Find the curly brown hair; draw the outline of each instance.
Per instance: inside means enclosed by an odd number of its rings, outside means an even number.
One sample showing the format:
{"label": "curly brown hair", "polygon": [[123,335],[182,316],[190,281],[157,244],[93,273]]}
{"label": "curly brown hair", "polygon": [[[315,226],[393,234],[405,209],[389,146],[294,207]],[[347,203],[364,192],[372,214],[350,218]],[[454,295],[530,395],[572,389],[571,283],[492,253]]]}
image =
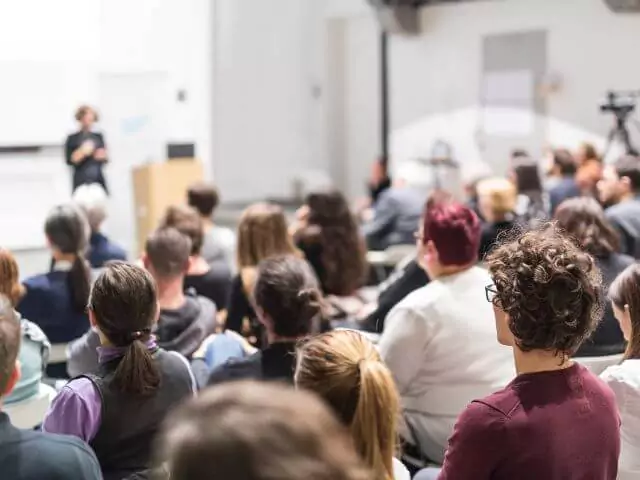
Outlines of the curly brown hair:
{"label": "curly brown hair", "polygon": [[488,267],[497,291],[495,302],[509,317],[509,327],[515,338],[516,344],[522,351],[547,350],[571,356],[593,332],[602,316],[604,303],[604,291],[601,275],[592,256],[582,250],[554,224],[547,224],[541,229],[528,232],[494,250],[487,258]]}
{"label": "curly brown hair", "polygon": [[346,296],[351,295],[364,284],[367,273],[366,248],[355,219],[344,196],[338,191],[332,191],[315,192],[308,195],[305,202],[309,209],[308,225],[295,236],[296,243],[309,257],[309,252],[319,251],[321,266],[313,265],[320,278],[324,293],[329,295]]}

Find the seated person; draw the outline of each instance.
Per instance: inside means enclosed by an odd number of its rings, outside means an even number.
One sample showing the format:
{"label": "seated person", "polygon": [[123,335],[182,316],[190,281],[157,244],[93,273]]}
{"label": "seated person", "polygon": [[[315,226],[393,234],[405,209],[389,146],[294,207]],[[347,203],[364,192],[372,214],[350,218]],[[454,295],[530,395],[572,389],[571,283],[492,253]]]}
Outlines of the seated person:
{"label": "seated person", "polygon": [[293,383],[296,344],[301,339],[318,330],[322,305],[322,299],[315,276],[306,261],[291,255],[271,258],[261,262],[259,266],[254,291],[254,298],[257,314],[266,331],[266,347],[245,359],[232,359],[212,372],[209,378],[209,385],[232,380],[244,379],[277,380]]}
{"label": "seated person", "polygon": [[[227,308],[227,315],[225,328],[249,336],[255,336],[258,346],[262,339],[262,330],[257,323],[257,318],[250,301],[251,294],[255,280],[256,268],[261,261],[272,256],[294,254],[299,252],[294,246],[288,231],[287,221],[283,211],[280,207],[272,204],[258,203],[247,208],[242,214],[238,228],[238,273],[233,280]],[[245,329],[246,323],[250,325],[249,333]]]}
{"label": "seated person", "polygon": [[499,345],[495,337],[495,323],[491,306],[485,301],[484,288],[490,281],[488,273],[477,266],[480,231],[480,221],[468,207],[454,203],[436,205],[426,209],[418,237],[419,252],[418,259],[431,280],[427,285],[411,293],[394,308],[387,317],[379,345],[382,357],[394,376],[401,396],[408,429],[402,433],[404,440],[412,444],[430,461],[442,462],[447,440],[451,434],[457,417],[471,400],[486,395],[508,383],[514,375],[511,350]]}
{"label": "seated person", "polygon": [[[50,272],[29,278],[24,281],[24,295],[16,307],[21,315],[39,326],[52,344],[64,344],[80,337],[89,329],[89,322],[86,310],[90,287],[90,272],[84,256],[89,233],[89,229],[86,219],[80,210],[73,206],[63,205],[54,208],[48,216],[45,225],[45,232],[53,258],[53,264]],[[47,368],[47,376],[54,378],[63,378],[67,376],[65,363],[51,364]]]}
{"label": "seated person", "polygon": [[[359,310],[362,305],[362,300],[358,298],[358,291],[365,283],[368,270],[366,255],[366,247],[355,220],[343,195],[337,191],[319,192],[308,194],[303,206],[298,210],[296,227],[293,236],[296,246],[302,251],[318,277],[323,293],[336,310],[348,309],[349,303],[355,303]],[[342,312],[346,315],[352,312]]]}
{"label": "seated person", "polygon": [[552,216],[558,207],[565,199],[581,196],[582,192],[575,178],[577,170],[577,165],[571,153],[565,149],[557,149],[551,152],[551,165],[549,171],[549,176],[553,181],[553,185],[549,190],[549,197],[551,212]]}
{"label": "seated person", "polygon": [[326,406],[315,395],[280,385],[246,382],[239,382],[208,390],[196,399],[185,404],[169,418],[164,428],[157,458],[165,460],[169,470],[167,477],[173,480],[301,480],[372,480],[369,472],[364,469],[345,431]]}
{"label": "seated person", "polygon": [[573,479],[612,480],[617,478],[620,443],[620,423],[614,395],[599,379],[571,358],[585,339],[594,331],[602,311],[603,289],[595,261],[552,225],[545,230],[529,232],[495,250],[487,259],[493,284],[486,287],[488,304],[493,306],[498,341],[511,347],[518,375],[506,388],[471,403],[460,416],[450,441],[439,480],[514,479],[522,480]]}
{"label": "seated person", "polygon": [[[0,468],[2,478],[14,480],[67,480],[71,479],[102,480],[99,465],[94,454],[86,444],[78,439],[64,436],[47,434],[31,430],[22,430],[15,428],[7,414],[0,411]],[[3,298],[0,302],[0,352],[0,404],[5,401],[20,377],[20,367],[17,359],[20,348],[20,340],[21,332],[20,323],[9,300]]]}
{"label": "seated person", "polygon": [[199,183],[191,186],[188,190],[187,196],[188,200],[188,205],[196,209],[201,216],[204,236],[201,255],[214,269],[221,263],[225,265],[232,273],[235,273],[236,257],[236,236],[234,230],[214,224],[213,215],[220,201],[219,194],[216,188],[212,185],[203,183]]}
{"label": "seated person", "polygon": [[600,202],[607,207],[605,213],[607,218],[618,231],[621,239],[621,252],[640,260],[640,156],[625,156],[617,162],[614,166],[606,168],[603,180],[598,185]]}
{"label": "seated person", "polygon": [[[604,288],[608,288],[616,277],[627,267],[635,262],[633,258],[619,253],[619,238],[616,231],[606,219],[602,208],[595,199],[587,197],[578,197],[564,201],[557,209],[554,218],[561,229],[575,239],[582,249],[593,256],[603,276]],[[610,304],[606,304],[604,312],[604,316],[593,335],[582,344],[574,356],[578,357],[606,356],[623,353],[625,349],[625,341]]]}
{"label": "seated person", "polygon": [[[143,263],[154,279],[157,285],[159,306],[159,317],[153,330],[159,348],[169,351],[175,351],[190,359],[206,338],[216,330],[216,308],[212,301],[191,291],[184,292],[183,282],[188,266],[191,249],[191,240],[173,228],[164,228],[152,233],[147,241],[143,258]],[[98,355],[96,349],[101,345],[97,329],[91,329],[87,334],[70,345],[68,367],[69,373],[74,376],[97,371],[98,363]]]}
{"label": "seated person", "polygon": [[106,262],[114,260],[127,260],[126,250],[114,243],[101,232],[101,227],[107,215],[107,210],[108,196],[102,187],[98,184],[80,185],[75,191],[73,197],[73,201],[83,210],[87,217],[91,231],[89,242],[89,249],[87,253],[87,258],[92,268],[97,269],[102,268]]}
{"label": "seated person", "polygon": [[[47,338],[38,326],[16,314],[16,319],[20,322],[21,330],[21,340],[19,356],[21,375],[11,393],[2,399],[5,405],[31,399],[39,396],[42,377],[45,369],[49,353],[50,345]],[[22,294],[22,287],[19,281],[19,271],[17,262],[10,251],[0,248],[0,296],[4,296],[14,309]]]}
{"label": "seated person", "polygon": [[185,358],[176,352],[167,352],[159,348],[151,332],[158,314],[158,300],[155,282],[149,273],[137,266],[118,262],[108,265],[96,280],[92,289],[88,307],[91,323],[97,330],[101,343],[98,353],[100,366],[97,372],[72,379],[55,398],[43,422],[43,431],[76,436],[89,444],[97,455],[105,479],[121,479],[151,468],[151,450],[155,435],[167,414],[182,401],[195,394],[196,387],[191,370]]}
{"label": "seated person", "polygon": [[621,418],[621,452],[619,460],[620,479],[631,479],[640,477],[640,330],[640,267],[637,263],[625,269],[615,280],[609,289],[609,296],[613,310],[618,320],[625,339],[628,343],[622,363],[608,368],[601,376],[615,394]]}
{"label": "seated person", "polygon": [[479,256],[480,260],[484,260],[485,256],[500,242],[504,235],[509,233],[517,224],[514,212],[516,205],[517,192],[514,184],[505,178],[495,177],[480,181],[477,186],[479,208],[485,221],[481,229],[481,235],[479,251]]}
{"label": "seated person", "polygon": [[231,285],[231,276],[230,271],[226,265],[218,264],[214,267],[210,266],[201,255],[201,251],[203,243],[203,232],[202,221],[196,210],[185,206],[175,206],[168,209],[161,223],[161,227],[173,227],[191,239],[192,250],[188,270],[184,280],[185,289],[192,288],[200,295],[208,298],[213,301],[218,308],[223,308],[227,300]]}
{"label": "seated person", "polygon": [[575,153],[575,159],[577,167],[576,177],[576,181],[583,194],[587,196],[593,196],[596,192],[596,187],[598,183],[602,178],[603,174],[603,160],[598,154],[594,145],[587,142],[582,142]]}
{"label": "seated person", "polygon": [[410,480],[409,471],[394,457],[398,443],[397,423],[400,417],[400,400],[392,375],[383,363],[374,345],[361,334],[354,331],[343,330],[323,334],[302,343],[298,350],[295,380],[297,387],[315,392],[331,406],[337,417],[350,431],[357,451],[376,479]]}
{"label": "seated person", "polygon": [[416,165],[412,162],[405,162],[394,176],[394,181],[392,187],[384,191],[378,198],[373,211],[373,218],[362,226],[367,245],[369,250],[384,250],[393,245],[412,245],[414,241],[414,234],[422,212],[429,191],[420,175],[416,173]]}

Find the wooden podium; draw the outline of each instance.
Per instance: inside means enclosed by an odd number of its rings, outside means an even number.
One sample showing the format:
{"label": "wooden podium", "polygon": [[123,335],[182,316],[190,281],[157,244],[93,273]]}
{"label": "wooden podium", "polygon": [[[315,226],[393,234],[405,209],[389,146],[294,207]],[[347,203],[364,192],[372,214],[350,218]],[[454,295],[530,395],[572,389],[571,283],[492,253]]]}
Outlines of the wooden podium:
{"label": "wooden podium", "polygon": [[203,180],[203,168],[201,163],[195,159],[186,158],[184,159],[173,159],[165,162],[151,163],[134,168],[133,173],[133,179],[136,225],[136,234],[138,253],[142,252],[148,236],[157,226],[167,208],[172,205],[186,204],[187,190],[190,185]]}

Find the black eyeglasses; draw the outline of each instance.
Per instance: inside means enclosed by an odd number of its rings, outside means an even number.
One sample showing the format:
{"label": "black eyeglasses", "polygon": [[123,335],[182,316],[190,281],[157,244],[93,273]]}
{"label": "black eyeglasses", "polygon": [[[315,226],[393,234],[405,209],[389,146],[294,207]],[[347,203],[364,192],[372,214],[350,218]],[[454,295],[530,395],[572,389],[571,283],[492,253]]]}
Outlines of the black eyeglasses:
{"label": "black eyeglasses", "polygon": [[490,284],[492,285],[485,286],[485,290],[486,300],[490,303],[495,304],[498,298],[498,292],[496,287],[494,284]]}

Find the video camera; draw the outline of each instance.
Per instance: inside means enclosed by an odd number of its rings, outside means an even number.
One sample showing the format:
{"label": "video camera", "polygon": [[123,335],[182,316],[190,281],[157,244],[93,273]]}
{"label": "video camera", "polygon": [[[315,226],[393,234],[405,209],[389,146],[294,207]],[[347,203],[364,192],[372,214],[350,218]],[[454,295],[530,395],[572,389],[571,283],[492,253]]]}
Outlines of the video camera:
{"label": "video camera", "polygon": [[640,95],[640,92],[622,92],[608,91],[606,101],[600,104],[600,110],[604,113],[612,113],[621,119],[626,117],[635,110],[637,103],[637,99]]}

